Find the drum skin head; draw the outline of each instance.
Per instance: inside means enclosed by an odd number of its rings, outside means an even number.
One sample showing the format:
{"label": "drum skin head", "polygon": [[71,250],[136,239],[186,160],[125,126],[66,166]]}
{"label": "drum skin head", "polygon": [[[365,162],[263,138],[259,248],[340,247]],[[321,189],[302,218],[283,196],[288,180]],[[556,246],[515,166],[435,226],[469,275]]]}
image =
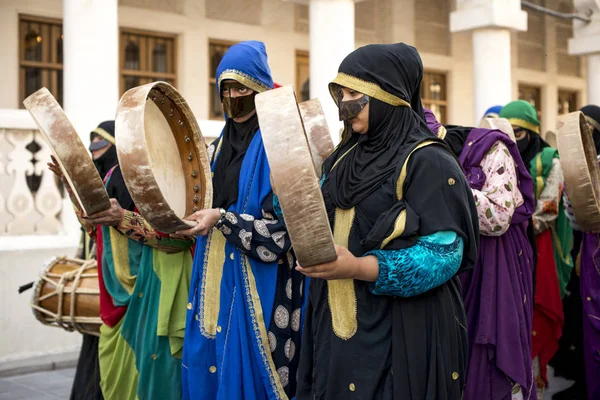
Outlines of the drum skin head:
{"label": "drum skin head", "polygon": [[165,233],[172,233],[181,230],[189,229],[190,225],[181,219],[197,210],[210,208],[212,204],[212,179],[206,146],[198,124],[186,101],[173,86],[165,82],[154,82],[128,90],[121,98],[117,109],[116,126],[116,137],[118,158],[125,182],[133,201],[143,217],[156,229]]}
{"label": "drum skin head", "polygon": [[600,173],[592,133],[582,112],[579,111],[559,116],[557,122],[557,141],[565,182],[577,223],[585,232],[600,233]]}
{"label": "drum skin head", "polygon": [[82,210],[88,215],[96,213],[110,208],[110,201],[102,180],[87,150],[81,141],[77,133],[64,112],[56,100],[46,88],[42,88],[25,99],[23,103],[35,121],[47,142]]}
{"label": "drum skin head", "polygon": [[312,157],[293,89],[290,85],[258,94],[255,99],[257,113],[263,141],[269,162],[274,189],[278,196],[290,238],[300,265],[309,266],[336,260],[336,255],[333,238]]}
{"label": "drum skin head", "polygon": [[322,174],[322,165],[325,160],[334,151],[334,145],[330,135],[328,125],[320,103],[319,99],[312,99],[298,104],[299,109],[306,134],[314,166],[318,177],[320,178]]}

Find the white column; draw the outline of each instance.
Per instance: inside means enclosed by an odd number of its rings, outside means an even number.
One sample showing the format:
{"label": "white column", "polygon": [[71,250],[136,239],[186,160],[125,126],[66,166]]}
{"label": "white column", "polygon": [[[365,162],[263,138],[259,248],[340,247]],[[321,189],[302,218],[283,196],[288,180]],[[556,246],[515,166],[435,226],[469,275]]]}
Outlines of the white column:
{"label": "white column", "polygon": [[595,54],[591,54],[587,56],[587,82],[588,104],[591,104],[600,106],[600,52]]}
{"label": "white column", "polygon": [[496,105],[504,105],[512,100],[511,55],[510,31],[506,29],[478,29],[473,32],[472,44],[473,48],[474,110],[474,121],[478,121],[489,107]]}
{"label": "white column", "polygon": [[339,130],[343,126],[339,119],[338,110],[329,93],[328,84],[335,78],[341,61],[351,52],[355,49],[354,0],[310,0],[309,22],[310,40],[310,98],[319,98],[321,102],[335,144],[339,141]]}
{"label": "white column", "polygon": [[591,22],[585,22],[577,20],[573,20],[574,37],[569,40],[568,46],[569,54],[575,56],[587,56],[587,92],[588,104],[600,105],[600,0],[575,0],[574,3],[576,12],[580,15],[588,16]]}
{"label": "white column", "polygon": [[[118,0],[63,0],[64,15],[63,20],[63,49],[64,109],[86,147],[89,143],[89,134],[101,121],[114,119],[118,100],[118,60],[119,56],[118,37]],[[67,234],[75,236],[79,234],[79,225],[72,211],[69,199],[64,200],[61,222]]]}
{"label": "white column", "polygon": [[119,49],[118,44],[118,0],[63,0],[63,8],[64,12],[63,27],[64,40],[63,44],[64,78],[64,108],[85,145],[89,144],[89,132],[104,120],[114,119],[118,100],[119,89],[118,70]]}
{"label": "white column", "polygon": [[473,122],[476,126],[486,110],[490,107],[496,105],[504,105],[512,100],[511,34],[511,30],[523,31],[527,29],[527,13],[521,10],[520,0],[457,0],[457,11],[452,12],[450,18],[450,32],[473,31],[473,101]]}

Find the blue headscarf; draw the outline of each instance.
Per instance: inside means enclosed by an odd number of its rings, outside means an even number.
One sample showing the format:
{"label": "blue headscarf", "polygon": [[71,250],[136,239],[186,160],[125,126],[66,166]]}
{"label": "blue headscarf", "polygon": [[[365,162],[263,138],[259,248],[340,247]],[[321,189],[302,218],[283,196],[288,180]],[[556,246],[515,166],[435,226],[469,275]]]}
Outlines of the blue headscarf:
{"label": "blue headscarf", "polygon": [[220,94],[222,101],[221,81],[230,79],[238,82],[258,93],[260,93],[273,88],[273,80],[271,76],[271,71],[267,61],[266,49],[263,42],[255,41],[245,41],[231,46],[222,59],[217,69],[217,88]]}
{"label": "blue headscarf", "polygon": [[[271,320],[277,282],[278,262],[264,262],[248,257],[214,228],[208,236],[198,238],[194,260],[186,322],[185,341],[182,363],[183,399],[225,400],[230,399],[281,399],[286,397],[274,367],[267,336],[267,330]],[[228,211],[261,219],[262,203],[272,191],[270,183],[270,169],[259,130],[252,139],[244,157],[239,175],[237,201],[230,206]],[[224,56],[217,70],[218,87],[224,79],[233,79],[260,93],[273,87],[264,44],[260,42],[250,41],[232,46]],[[218,149],[212,165],[213,170],[220,153]]]}
{"label": "blue headscarf", "polygon": [[481,118],[486,118],[490,117],[494,118],[498,118],[503,106],[499,105],[498,105],[490,107],[486,112],[485,112],[483,117]]}

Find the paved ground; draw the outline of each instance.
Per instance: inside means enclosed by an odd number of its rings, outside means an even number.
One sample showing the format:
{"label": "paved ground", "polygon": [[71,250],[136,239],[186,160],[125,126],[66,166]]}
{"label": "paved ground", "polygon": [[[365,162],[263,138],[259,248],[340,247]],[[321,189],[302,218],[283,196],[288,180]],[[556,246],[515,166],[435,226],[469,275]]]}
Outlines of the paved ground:
{"label": "paved ground", "polygon": [[[70,393],[75,370],[73,368],[42,372],[4,378],[0,378],[0,400],[29,400],[54,399],[68,400]],[[544,400],[551,400],[551,396],[556,392],[569,387],[573,383],[560,378],[552,378],[548,390],[544,396]]]}
{"label": "paved ground", "polygon": [[9,377],[0,379],[0,400],[39,400],[46,399],[53,400],[57,399],[64,400],[68,400],[70,395],[71,387],[75,372],[75,369],[71,368],[44,372],[40,372],[24,375]]}

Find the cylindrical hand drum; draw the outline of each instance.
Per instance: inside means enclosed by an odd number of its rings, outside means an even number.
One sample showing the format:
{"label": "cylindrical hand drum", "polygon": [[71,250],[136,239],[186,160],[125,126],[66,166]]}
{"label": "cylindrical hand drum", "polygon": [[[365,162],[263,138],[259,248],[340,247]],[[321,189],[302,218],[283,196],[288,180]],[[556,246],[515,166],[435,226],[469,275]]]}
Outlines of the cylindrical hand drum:
{"label": "cylindrical hand drum", "polygon": [[317,175],[320,178],[322,174],[322,165],[324,161],[334,151],[334,145],[330,135],[328,125],[320,103],[319,99],[312,99],[298,104],[298,106],[301,116],[313,161]]}
{"label": "cylindrical hand drum", "polygon": [[42,88],[25,99],[23,103],[32,116],[49,145],[65,177],[81,208],[87,215],[102,211],[110,208],[109,197],[105,189],[101,178],[89,154],[63,110],[53,96],[46,88]]}
{"label": "cylindrical hand drum", "polygon": [[98,336],[101,323],[98,273],[96,260],[89,260],[73,259],[65,257],[57,257],[43,269],[38,280],[35,284],[31,306],[36,318],[44,324],[63,328],[68,331],[77,331]]}
{"label": "cylindrical hand drum", "polygon": [[578,225],[586,232],[600,233],[600,170],[598,165],[597,156],[591,131],[583,114],[579,111],[559,116],[557,122],[557,143],[566,186]]}
{"label": "cylindrical hand drum", "polygon": [[212,178],[205,144],[198,123],[187,103],[175,88],[166,82],[155,82],[131,89],[121,97],[118,107],[116,121],[116,139],[118,158],[126,185],[133,200],[142,215],[155,229],[167,233],[172,233],[179,230],[189,229],[190,225],[181,219],[201,209],[210,208],[212,201]]}
{"label": "cylindrical hand drum", "polygon": [[508,119],[504,118],[484,118],[481,122],[479,126],[481,128],[491,129],[495,130],[499,130],[503,132],[509,136],[513,141],[516,141],[513,128]]}
{"label": "cylindrical hand drum", "polygon": [[303,125],[292,86],[287,86],[258,94],[255,99],[256,107],[262,138],[270,165],[272,178],[296,256],[302,266],[309,266],[331,261],[336,259],[333,238],[320,188]]}

